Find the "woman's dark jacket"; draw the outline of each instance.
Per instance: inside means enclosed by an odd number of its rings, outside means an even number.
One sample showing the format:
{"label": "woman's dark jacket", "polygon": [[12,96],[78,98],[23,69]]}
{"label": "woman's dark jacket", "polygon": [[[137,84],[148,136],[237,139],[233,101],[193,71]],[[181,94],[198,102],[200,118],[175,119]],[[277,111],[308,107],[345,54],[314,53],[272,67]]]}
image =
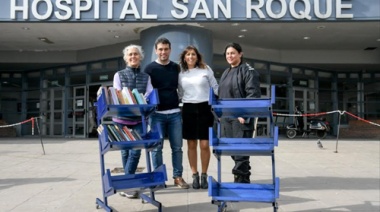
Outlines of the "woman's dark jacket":
{"label": "woman's dark jacket", "polygon": [[[261,96],[260,83],[259,73],[247,63],[242,63],[233,74],[234,74],[232,84],[234,92],[234,98],[260,98]],[[226,76],[228,72],[229,68],[224,71],[224,72],[221,77],[220,81],[223,81]]]}

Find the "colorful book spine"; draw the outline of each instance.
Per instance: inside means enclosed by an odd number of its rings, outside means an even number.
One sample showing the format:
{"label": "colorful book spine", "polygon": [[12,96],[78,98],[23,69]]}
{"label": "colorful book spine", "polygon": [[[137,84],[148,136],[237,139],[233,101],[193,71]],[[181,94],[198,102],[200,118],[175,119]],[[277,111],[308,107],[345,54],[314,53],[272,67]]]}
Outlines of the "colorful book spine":
{"label": "colorful book spine", "polygon": [[131,141],[135,141],[136,139],[131,132],[131,129],[127,128],[129,127],[123,126],[123,129],[130,139]]}
{"label": "colorful book spine", "polygon": [[134,130],[131,130],[132,135],[134,136],[136,140],[143,140],[139,134],[139,133]]}
{"label": "colorful book spine", "polygon": [[106,125],[106,126],[108,130],[108,134],[111,135],[112,139],[112,141],[119,141],[119,139],[116,134],[116,132],[112,129],[111,125]]}
{"label": "colorful book spine", "polygon": [[108,88],[110,95],[111,98],[110,98],[112,102],[112,104],[117,105],[119,105],[118,97],[117,96],[116,89],[114,87],[110,87]]}
{"label": "colorful book spine", "polygon": [[141,97],[141,95],[136,88],[132,90],[132,94],[133,94],[135,98],[137,103],[140,104],[145,104],[144,102],[144,98]]}

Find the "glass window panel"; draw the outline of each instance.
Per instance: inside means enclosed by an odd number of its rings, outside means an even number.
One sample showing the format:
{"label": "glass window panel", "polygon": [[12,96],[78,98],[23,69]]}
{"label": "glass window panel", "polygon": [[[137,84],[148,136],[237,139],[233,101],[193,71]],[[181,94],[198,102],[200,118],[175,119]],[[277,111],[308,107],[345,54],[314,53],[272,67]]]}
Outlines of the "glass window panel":
{"label": "glass window panel", "polygon": [[45,75],[46,76],[52,76],[53,74],[53,70],[46,70],[44,71]]}
{"label": "glass window panel", "polygon": [[253,65],[254,65],[254,69],[259,70],[265,70],[266,71],[267,70],[267,66],[266,63],[255,62]]}
{"label": "glass window panel", "polygon": [[84,99],[76,99],[75,102],[75,109],[84,109]]}
{"label": "glass window panel", "polygon": [[62,90],[54,90],[54,98],[63,98],[63,94]]}
{"label": "glass window panel", "polygon": [[66,68],[61,68],[57,69],[57,74],[65,74],[66,70]]}
{"label": "glass window panel", "polygon": [[22,74],[16,73],[14,73],[13,76],[13,78],[21,78],[22,76]]}
{"label": "glass window panel", "polygon": [[292,73],[295,74],[303,74],[303,73],[302,69],[298,68],[292,68]]}
{"label": "glass window panel", "polygon": [[81,72],[85,72],[87,70],[87,66],[85,65],[77,65],[79,66],[74,66],[70,67],[70,73]]}
{"label": "glass window panel", "polygon": [[120,69],[118,67],[118,60],[113,60],[111,61],[107,61],[105,64],[106,69],[111,69],[116,70]]}
{"label": "glass window panel", "polygon": [[54,120],[57,121],[61,121],[62,119],[62,112],[55,112],[54,115]]}
{"label": "glass window panel", "polygon": [[84,74],[75,74],[77,75],[72,75],[68,78],[70,78],[70,84],[73,85],[79,85],[86,84],[86,75]]}
{"label": "glass window panel", "polygon": [[76,91],[75,97],[76,95],[77,97],[80,96],[84,96],[85,90],[85,88],[77,88]]}
{"label": "glass window panel", "polygon": [[90,69],[93,70],[102,69],[102,63],[100,62],[96,63],[94,63],[90,64]]}
{"label": "glass window panel", "polygon": [[40,72],[29,72],[31,73],[27,73],[27,77],[30,78],[36,77],[40,77]]}
{"label": "glass window panel", "polygon": [[295,98],[299,98],[299,99],[303,98],[303,91],[301,91],[295,90]]}
{"label": "glass window panel", "polygon": [[62,110],[62,100],[55,100],[54,103],[54,109],[58,110]]}
{"label": "glass window panel", "polygon": [[311,70],[305,70],[305,75],[310,76],[315,76],[315,71]]}
{"label": "glass window panel", "polygon": [[330,78],[332,77],[332,74],[328,72],[318,72],[318,75],[319,77]]}
{"label": "glass window panel", "polygon": [[89,76],[91,77],[90,80],[92,83],[95,82],[104,82],[111,81],[113,80],[113,76],[115,72],[94,72]]}
{"label": "glass window panel", "polygon": [[276,97],[276,98],[279,97],[287,97],[287,95],[288,87],[286,86],[276,86],[276,91],[275,89]]}
{"label": "glass window panel", "polygon": [[270,65],[270,70],[273,71],[286,72],[288,71],[288,67],[284,66],[276,65]]}
{"label": "glass window panel", "polygon": [[359,75],[356,73],[352,73],[348,75],[350,76],[348,77],[353,78],[359,78]]}
{"label": "glass window panel", "polygon": [[264,96],[268,96],[267,91],[267,89],[265,87],[261,87],[260,89],[261,91],[261,95]]}
{"label": "glass window panel", "polygon": [[311,88],[315,88],[315,80],[308,80],[308,87]]}
{"label": "glass window panel", "polygon": [[285,111],[289,110],[289,101],[287,99],[279,98],[276,97],[276,99],[275,103],[273,107],[274,110],[279,111]]}
{"label": "glass window panel", "polygon": [[28,89],[39,89],[40,87],[40,78],[28,78],[27,82],[28,86]]}
{"label": "glass window panel", "polygon": [[344,73],[339,73],[338,76],[338,78],[346,78],[346,74]]}
{"label": "glass window panel", "polygon": [[369,73],[364,73],[362,76],[362,77],[367,79],[370,78],[371,78],[371,74]]}
{"label": "glass window panel", "polygon": [[286,86],[288,83],[288,79],[287,75],[284,75],[284,73],[272,73],[271,76],[271,84],[278,85],[282,85]]}
{"label": "glass window panel", "polygon": [[10,74],[8,73],[2,73],[1,76],[1,78],[10,78]]}
{"label": "glass window panel", "polygon": [[308,95],[307,98],[310,99],[315,99],[316,97],[316,93],[313,91],[308,91],[307,94]]}

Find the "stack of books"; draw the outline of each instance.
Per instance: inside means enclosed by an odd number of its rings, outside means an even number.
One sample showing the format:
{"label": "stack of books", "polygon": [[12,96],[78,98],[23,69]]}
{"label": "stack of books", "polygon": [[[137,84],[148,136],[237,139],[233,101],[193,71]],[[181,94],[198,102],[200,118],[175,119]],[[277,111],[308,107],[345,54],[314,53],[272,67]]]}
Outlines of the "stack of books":
{"label": "stack of books", "polygon": [[110,142],[130,141],[134,141],[143,140],[139,134],[139,133],[134,130],[131,129],[124,125],[114,124],[102,124],[98,126],[97,130],[99,134],[102,134],[106,128],[107,132],[108,130],[108,136],[107,140]]}
{"label": "stack of books", "polygon": [[118,90],[113,87],[100,86],[97,93],[98,98],[100,97],[104,90],[105,92],[105,96],[107,104],[119,105],[128,104],[126,105],[141,104],[147,104],[147,102],[143,94],[138,92],[136,88],[131,90],[127,87],[123,87],[123,89],[122,90]]}

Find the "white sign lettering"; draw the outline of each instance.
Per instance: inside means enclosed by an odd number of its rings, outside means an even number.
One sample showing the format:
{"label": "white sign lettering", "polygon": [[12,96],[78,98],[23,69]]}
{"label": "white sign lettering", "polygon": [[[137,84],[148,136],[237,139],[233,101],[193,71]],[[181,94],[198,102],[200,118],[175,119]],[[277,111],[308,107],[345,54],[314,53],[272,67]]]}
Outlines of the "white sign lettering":
{"label": "white sign lettering", "polygon": [[227,20],[232,19],[240,21],[260,19],[258,20],[295,20],[336,19],[350,19],[355,18],[353,14],[349,13],[352,8],[352,0],[248,0],[241,2],[232,4],[232,0],[159,0],[65,0],[10,0],[9,17],[12,20],[26,20],[33,19],[46,21],[51,19],[64,21],[71,20],[109,20],[113,21],[132,20],[200,20]]}

